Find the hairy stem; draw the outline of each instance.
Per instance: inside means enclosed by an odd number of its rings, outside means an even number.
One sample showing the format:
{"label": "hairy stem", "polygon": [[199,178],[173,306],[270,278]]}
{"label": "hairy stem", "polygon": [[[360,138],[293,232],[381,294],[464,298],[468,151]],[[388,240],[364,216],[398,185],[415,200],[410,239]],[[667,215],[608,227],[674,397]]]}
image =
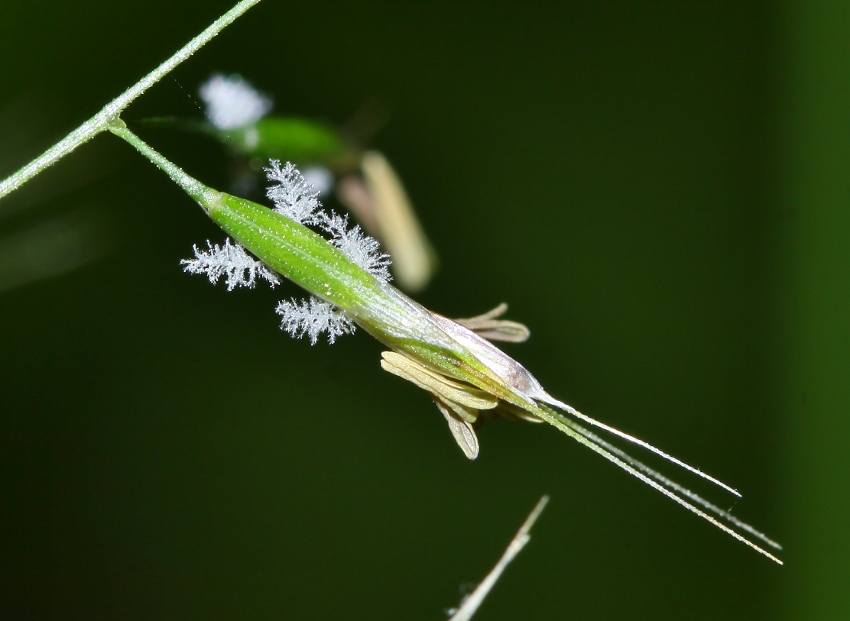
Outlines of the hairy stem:
{"label": "hairy stem", "polygon": [[0,199],[17,189],[27,181],[101,132],[107,129],[111,121],[115,120],[128,105],[177,66],[184,61],[250,8],[261,0],[241,0],[238,4],[222,16],[167,60],[103,108],[99,112],[37,158],[0,183]]}

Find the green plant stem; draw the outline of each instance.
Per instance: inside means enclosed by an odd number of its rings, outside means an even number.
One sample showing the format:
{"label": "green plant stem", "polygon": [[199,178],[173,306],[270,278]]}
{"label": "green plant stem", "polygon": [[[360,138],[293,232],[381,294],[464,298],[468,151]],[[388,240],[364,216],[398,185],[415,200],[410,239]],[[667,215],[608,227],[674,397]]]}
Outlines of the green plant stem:
{"label": "green plant stem", "polygon": [[17,189],[30,179],[98,134],[107,129],[110,123],[134,100],[207,43],[227,26],[261,0],[242,0],[167,60],[103,108],[99,112],[37,158],[0,183],[0,199]]}
{"label": "green plant stem", "polygon": [[221,193],[203,184],[187,174],[180,168],[151,147],[131,131],[121,119],[115,118],[107,126],[112,133],[128,142],[157,167],[164,172],[205,210],[209,211],[210,206],[220,200]]}

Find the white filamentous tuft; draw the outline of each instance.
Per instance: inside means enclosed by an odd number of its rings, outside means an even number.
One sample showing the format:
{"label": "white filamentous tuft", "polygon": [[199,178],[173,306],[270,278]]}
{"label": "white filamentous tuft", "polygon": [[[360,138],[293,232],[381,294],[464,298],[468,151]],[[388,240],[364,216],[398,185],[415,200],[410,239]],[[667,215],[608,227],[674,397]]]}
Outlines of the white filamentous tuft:
{"label": "white filamentous tuft", "polygon": [[245,249],[237,243],[231,244],[231,239],[226,239],[224,246],[214,245],[207,241],[209,251],[202,251],[197,246],[193,246],[195,258],[181,260],[185,272],[196,274],[206,274],[213,285],[223,276],[226,276],[227,290],[231,291],[238,286],[253,288],[258,277],[268,281],[272,288],[280,282],[279,278],[265,264],[249,255]]}
{"label": "white filamentous tuft", "polygon": [[199,95],[206,105],[206,114],[213,125],[222,130],[228,130],[241,128],[254,124],[269,112],[272,108],[273,103],[271,98],[259,92],[240,76],[236,75],[226,76],[222,74],[214,74],[199,88]]}
{"label": "white filamentous tuft", "polygon": [[355,324],[340,310],[329,303],[311,295],[308,299],[300,301],[294,299],[287,301],[281,301],[275,310],[282,317],[281,328],[293,337],[301,338],[305,335],[309,337],[312,345],[317,343],[319,335],[326,332],[330,344],[334,343],[337,337],[346,334],[352,334],[355,330]]}
{"label": "white filamentous tuft", "polygon": [[289,162],[282,166],[279,160],[271,160],[269,167],[264,169],[268,180],[277,183],[267,188],[267,196],[275,205],[275,211],[301,224],[309,225],[318,223],[317,214],[321,209],[321,204],[318,199],[318,192],[314,190],[312,185],[308,184],[297,168]]}
{"label": "white filamentous tuft", "polygon": [[357,265],[370,273],[377,278],[386,282],[390,281],[389,266],[391,262],[389,255],[381,252],[379,242],[371,236],[366,235],[358,225],[348,229],[348,218],[332,212],[328,215],[321,213],[320,226],[333,237],[329,240],[342,252]]}

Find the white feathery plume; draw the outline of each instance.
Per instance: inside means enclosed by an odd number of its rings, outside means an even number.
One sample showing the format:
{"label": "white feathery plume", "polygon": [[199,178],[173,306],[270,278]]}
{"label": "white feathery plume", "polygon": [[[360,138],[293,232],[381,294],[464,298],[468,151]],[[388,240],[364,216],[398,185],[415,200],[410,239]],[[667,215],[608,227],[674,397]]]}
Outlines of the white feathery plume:
{"label": "white feathery plume", "polygon": [[272,110],[273,103],[272,99],[257,90],[239,75],[226,76],[216,72],[199,89],[199,95],[206,105],[206,114],[213,125],[222,130],[236,129],[252,125]]}
{"label": "white feathery plume", "polygon": [[319,335],[326,332],[330,344],[334,343],[337,337],[346,334],[352,334],[355,330],[355,325],[346,314],[331,304],[314,296],[310,296],[305,300],[297,300],[281,301],[275,310],[281,317],[281,329],[295,338],[309,337],[312,345],[317,343]]}
{"label": "white feathery plume", "polygon": [[358,224],[348,229],[348,216],[340,216],[332,211],[328,216],[323,211],[320,215],[319,226],[332,236],[330,240],[339,250],[360,267],[369,272],[378,279],[388,282],[391,278],[389,271],[391,260],[388,254],[381,252],[380,245],[376,239],[365,234]]}
{"label": "white feathery plume", "polygon": [[317,224],[318,220],[317,212],[321,211],[321,204],[318,199],[318,192],[314,190],[312,184],[308,184],[297,168],[289,162],[282,166],[279,160],[270,160],[270,166],[264,169],[268,180],[274,182],[267,190],[266,194],[275,206],[273,210],[301,224],[308,225]]}
{"label": "white feathery plume", "polygon": [[185,272],[196,274],[206,274],[213,285],[223,276],[226,276],[227,290],[231,291],[238,286],[254,288],[257,278],[261,278],[269,282],[272,287],[280,283],[279,277],[262,262],[254,258],[238,243],[233,242],[228,238],[223,246],[212,244],[207,240],[208,251],[200,250],[197,246],[193,246],[195,258],[180,260]]}

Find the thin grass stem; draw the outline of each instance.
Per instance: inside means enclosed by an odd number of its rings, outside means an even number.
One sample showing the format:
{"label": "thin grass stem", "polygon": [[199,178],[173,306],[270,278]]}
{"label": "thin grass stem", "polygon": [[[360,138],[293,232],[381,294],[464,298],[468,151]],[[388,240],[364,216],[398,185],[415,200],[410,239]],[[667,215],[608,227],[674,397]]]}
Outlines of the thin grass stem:
{"label": "thin grass stem", "polygon": [[17,189],[29,180],[80,146],[108,128],[109,124],[116,119],[127,106],[181,63],[186,60],[251,7],[258,4],[261,0],[242,0],[167,60],[132,86],[59,142],[52,146],[40,156],[23,167],[0,183],[0,199]]}

